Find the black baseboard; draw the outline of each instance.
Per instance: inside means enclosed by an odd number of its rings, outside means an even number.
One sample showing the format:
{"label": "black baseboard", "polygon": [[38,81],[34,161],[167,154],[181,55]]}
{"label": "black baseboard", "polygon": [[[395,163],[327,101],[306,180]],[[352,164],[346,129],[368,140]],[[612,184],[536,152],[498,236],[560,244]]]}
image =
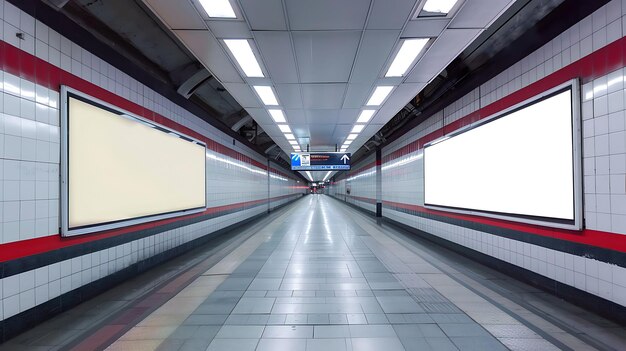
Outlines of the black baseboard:
{"label": "black baseboard", "polygon": [[353,208],[363,212],[369,215],[373,215],[376,216],[376,212],[367,209],[359,206],[355,204],[348,202],[343,199],[340,198],[333,195],[328,195],[332,198],[343,203]]}
{"label": "black baseboard", "polygon": [[423,238],[455,252],[509,276],[545,291],[585,309],[611,320],[622,325],[626,325],[626,307],[547,277],[510,263],[466,247],[412,227],[392,219],[387,218],[383,218],[383,221],[399,229],[404,232],[417,235]]}
{"label": "black baseboard", "polygon": [[[592,294],[510,263],[474,250],[423,231],[389,218],[383,216],[382,221],[393,226],[406,233],[413,234],[446,248],[495,270],[547,292],[583,308],[620,324],[626,325],[626,307],[620,305]],[[364,213],[371,215],[376,215],[372,212],[338,198],[331,196],[337,200]]]}
{"label": "black baseboard", "polygon": [[[225,234],[238,229],[243,226],[259,220],[268,214],[264,212],[256,215],[226,227],[147,258],[117,272],[63,294],[46,302],[4,320],[0,321],[0,344],[37,325],[90,299],[158,265],[175,258]],[[275,211],[303,197],[298,197],[276,207],[270,211]]]}

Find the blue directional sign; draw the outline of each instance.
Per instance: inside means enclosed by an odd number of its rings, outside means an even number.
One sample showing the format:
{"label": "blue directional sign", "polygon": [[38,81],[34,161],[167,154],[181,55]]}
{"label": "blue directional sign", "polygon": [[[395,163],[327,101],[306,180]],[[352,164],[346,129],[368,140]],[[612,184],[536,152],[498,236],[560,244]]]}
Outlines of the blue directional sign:
{"label": "blue directional sign", "polygon": [[301,153],[291,153],[291,169],[299,171],[317,171],[344,170],[350,170],[350,165],[351,153],[334,152],[303,152]]}

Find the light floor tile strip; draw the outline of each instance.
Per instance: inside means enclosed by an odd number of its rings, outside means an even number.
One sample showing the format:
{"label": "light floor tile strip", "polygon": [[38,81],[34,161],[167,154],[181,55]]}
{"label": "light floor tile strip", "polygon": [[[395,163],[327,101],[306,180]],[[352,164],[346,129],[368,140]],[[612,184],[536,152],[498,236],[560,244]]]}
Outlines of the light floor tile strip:
{"label": "light floor tile strip", "polygon": [[111,351],[120,350],[139,350],[144,349],[151,350],[155,349],[186,320],[211,293],[253,252],[257,249],[259,245],[270,237],[272,229],[284,220],[289,211],[277,218],[263,229],[251,237],[186,287],[182,291],[159,308],[126,333],[106,349]]}

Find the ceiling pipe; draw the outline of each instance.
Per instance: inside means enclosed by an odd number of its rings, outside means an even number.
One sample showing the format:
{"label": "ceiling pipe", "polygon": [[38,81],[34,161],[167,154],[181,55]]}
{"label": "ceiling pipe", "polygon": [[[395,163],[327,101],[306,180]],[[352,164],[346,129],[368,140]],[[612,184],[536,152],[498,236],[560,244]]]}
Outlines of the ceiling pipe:
{"label": "ceiling pipe", "polygon": [[178,87],[177,92],[181,95],[187,99],[202,85],[209,80],[212,76],[206,69],[202,68],[199,71],[192,75]]}
{"label": "ceiling pipe", "polygon": [[233,131],[238,132],[240,129],[251,121],[252,121],[252,117],[250,115],[246,115],[233,125],[231,128]]}
{"label": "ceiling pipe", "polygon": [[53,8],[57,10],[61,10],[69,1],[70,0],[45,0],[46,4],[47,3]]}

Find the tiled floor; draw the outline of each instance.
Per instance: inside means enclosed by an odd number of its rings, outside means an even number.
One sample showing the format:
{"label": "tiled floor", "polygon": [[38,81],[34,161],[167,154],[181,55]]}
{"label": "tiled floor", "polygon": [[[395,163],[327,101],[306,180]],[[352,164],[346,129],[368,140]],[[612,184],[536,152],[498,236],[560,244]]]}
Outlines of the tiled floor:
{"label": "tiled floor", "polygon": [[[246,242],[196,278],[177,295],[127,331],[109,346],[108,350],[219,350],[234,351],[257,350],[321,351],[376,350],[542,350],[610,348],[625,342],[623,328],[594,316],[596,322],[601,321],[605,338],[600,342],[563,330],[569,321],[560,324],[529,312],[524,303],[496,292],[496,287],[490,288],[495,273],[468,264],[458,265],[460,258],[428,244],[416,241],[326,196],[314,195],[299,201],[257,230]],[[520,283],[503,283],[519,297],[530,292],[541,299],[541,293]],[[563,318],[575,318],[574,306],[563,305]],[[588,324],[577,322],[578,330],[598,328],[591,320]],[[47,345],[51,350],[63,345]],[[19,346],[20,337],[11,346]],[[70,345],[79,345],[75,339]]]}

